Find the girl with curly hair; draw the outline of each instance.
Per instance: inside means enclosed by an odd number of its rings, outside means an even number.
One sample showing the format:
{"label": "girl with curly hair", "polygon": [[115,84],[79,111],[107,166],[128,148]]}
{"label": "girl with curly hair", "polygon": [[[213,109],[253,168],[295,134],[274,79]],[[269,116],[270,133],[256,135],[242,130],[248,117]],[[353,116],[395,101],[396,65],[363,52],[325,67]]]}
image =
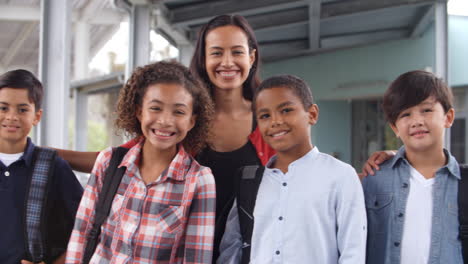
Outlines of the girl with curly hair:
{"label": "girl with curly hair", "polygon": [[[99,242],[89,263],[118,263],[122,262],[149,263],[210,263],[212,257],[215,216],[215,182],[210,169],[199,165],[189,153],[200,151],[208,132],[209,122],[213,112],[213,107],[207,91],[187,68],[176,62],[159,62],[136,69],[120,93],[117,108],[117,116],[116,125],[130,135],[135,137],[136,144],[130,148],[123,158],[119,166],[126,168],[113,202],[109,215],[103,224]],[[82,263],[90,231],[96,218],[95,214],[96,204],[102,189],[104,176],[114,149],[108,148],[99,154],[79,207],[73,232],[69,243],[66,263]]]}
{"label": "girl with curly hair", "polygon": [[[260,82],[259,76],[260,58],[259,46],[252,28],[244,17],[237,15],[219,15],[209,21],[201,28],[190,67],[191,72],[203,82],[215,104],[215,111],[212,124],[209,128],[210,136],[201,138],[207,141],[207,145],[198,152],[192,152],[203,166],[210,167],[216,180],[216,219],[214,257],[216,259],[218,252],[218,246],[222,238],[228,215],[233,203],[235,194],[235,173],[242,167],[248,165],[265,165],[275,151],[264,142],[260,134],[251,108],[253,95]],[[68,161],[73,169],[80,171],[89,172],[98,153],[59,150],[59,154]],[[137,142],[133,140],[123,145],[125,147],[130,147]],[[130,103],[129,108],[133,107]]]}

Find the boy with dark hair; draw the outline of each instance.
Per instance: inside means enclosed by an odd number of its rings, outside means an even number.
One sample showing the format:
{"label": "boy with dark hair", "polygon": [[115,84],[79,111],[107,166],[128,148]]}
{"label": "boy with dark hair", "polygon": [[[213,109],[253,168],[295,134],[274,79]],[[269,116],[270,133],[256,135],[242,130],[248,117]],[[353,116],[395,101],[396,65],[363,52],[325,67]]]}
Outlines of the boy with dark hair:
{"label": "boy with dark hair", "polygon": [[439,263],[463,264],[460,239],[458,239],[459,229],[457,197],[460,171],[457,161],[444,147],[444,137],[445,129],[450,127],[454,120],[454,110],[452,106],[452,94],[444,82],[430,73],[422,71],[412,71],[400,75],[385,92],[383,100],[383,110],[392,129],[396,135],[404,144],[393,158],[380,165],[380,170],[372,177],[367,177],[363,179],[369,229],[367,249],[367,263],[402,263],[406,264]]}
{"label": "boy with dark hair", "polygon": [[0,218],[0,225],[3,231],[0,237],[0,263],[10,264],[27,263],[63,263],[68,240],[73,226],[75,214],[83,191],[81,186],[67,163],[55,155],[55,151],[34,146],[28,135],[32,127],[39,123],[42,113],[41,105],[43,93],[42,84],[27,70],[15,70],[7,72],[0,76],[0,212],[5,215]]}
{"label": "boy with dark hair", "polygon": [[289,75],[280,75],[265,80],[258,89],[253,101],[254,112],[263,138],[277,153],[267,164],[265,168],[245,167],[240,171],[236,202],[230,213],[226,229],[221,246],[221,255],[217,263],[319,263],[324,264],[349,263],[357,264],[365,262],[366,228],[366,218],[362,188],[353,167],[317,150],[311,142],[310,126],[315,125],[318,119],[318,106],[314,104],[310,89],[304,81],[297,77]]}

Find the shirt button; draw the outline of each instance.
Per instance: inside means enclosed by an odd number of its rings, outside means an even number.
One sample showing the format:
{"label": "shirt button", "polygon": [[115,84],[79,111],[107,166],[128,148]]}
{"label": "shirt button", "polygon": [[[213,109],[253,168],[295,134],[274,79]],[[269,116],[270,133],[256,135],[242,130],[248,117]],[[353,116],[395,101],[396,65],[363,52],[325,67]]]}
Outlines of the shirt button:
{"label": "shirt button", "polygon": [[5,171],[4,174],[4,175],[8,177],[9,175],[10,177],[10,172],[9,171]]}
{"label": "shirt button", "polygon": [[279,255],[280,253],[280,251],[278,249],[275,253],[277,254],[275,255]]}
{"label": "shirt button", "polygon": [[259,155],[262,156],[263,156],[263,152],[259,152]]}
{"label": "shirt button", "polygon": [[284,181],[282,185],[284,186],[287,186],[287,183],[285,182]]}
{"label": "shirt button", "polygon": [[409,187],[408,186],[408,184],[407,183],[403,183],[402,187],[405,188]]}
{"label": "shirt button", "polygon": [[403,213],[399,213],[398,216],[399,218],[400,216],[400,218],[404,216],[404,214]]}
{"label": "shirt button", "polygon": [[394,242],[394,246],[397,247],[399,247],[400,243],[398,242]]}
{"label": "shirt button", "polygon": [[282,219],[283,221],[283,217],[281,215],[278,219],[281,221]]}

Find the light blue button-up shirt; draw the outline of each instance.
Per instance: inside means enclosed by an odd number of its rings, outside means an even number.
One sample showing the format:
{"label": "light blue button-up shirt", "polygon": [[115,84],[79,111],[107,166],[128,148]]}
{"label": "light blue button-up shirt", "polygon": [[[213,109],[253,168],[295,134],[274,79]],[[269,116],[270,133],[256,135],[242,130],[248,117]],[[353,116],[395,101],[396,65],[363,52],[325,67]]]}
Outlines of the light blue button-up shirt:
{"label": "light blue button-up shirt", "polygon": [[[394,158],[381,165],[375,176],[368,176],[363,180],[369,229],[367,251],[367,264],[380,264],[401,263],[401,244],[404,227],[405,212],[410,186],[410,165],[404,156],[405,150],[403,146]],[[433,209],[431,239],[429,258],[429,264],[462,264],[461,242],[458,238],[459,230],[457,194],[460,177],[459,166],[455,158],[445,151],[448,158],[448,163],[437,171],[433,188]]]}
{"label": "light blue button-up shirt", "polygon": [[[252,238],[251,263],[314,263],[327,264],[346,263],[359,264],[365,262],[365,250],[367,230],[365,210],[362,187],[354,169],[350,166],[326,154],[320,153],[316,147],[303,157],[291,163],[288,167],[288,172],[284,174],[278,169],[269,168],[277,157],[272,158],[267,165],[259,188],[254,211],[254,226]],[[218,263],[239,263],[241,255],[242,242],[239,225],[237,208],[235,204],[229,216],[225,233],[221,245],[221,253]]]}

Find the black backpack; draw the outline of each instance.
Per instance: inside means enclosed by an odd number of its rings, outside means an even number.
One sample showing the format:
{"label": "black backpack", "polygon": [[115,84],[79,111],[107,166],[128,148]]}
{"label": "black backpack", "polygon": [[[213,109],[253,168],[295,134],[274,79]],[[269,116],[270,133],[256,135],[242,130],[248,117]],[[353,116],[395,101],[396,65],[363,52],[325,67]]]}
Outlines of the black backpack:
{"label": "black backpack", "polygon": [[252,165],[248,166],[241,167],[236,177],[236,199],[239,218],[240,228],[243,243],[242,248],[242,256],[241,263],[245,263],[248,264],[250,261],[251,241],[254,224],[254,219],[253,214],[258,191],[263,175],[265,167],[257,165]]}
{"label": "black backpack", "polygon": [[98,244],[102,225],[109,215],[113,199],[116,193],[126,170],[126,167],[118,167],[126,153],[130,149],[119,147],[115,149],[114,148],[108,169],[107,167],[103,181],[103,186],[97,201],[95,212],[95,219],[92,228],[89,233],[87,239],[87,244],[84,253],[82,264],[88,264],[95,251]]}
{"label": "black backpack", "polygon": [[461,179],[459,185],[458,195],[459,217],[459,237],[461,241],[462,247],[462,254],[464,263],[468,263],[468,178],[467,180],[468,174],[468,165],[460,165],[460,169]]}
{"label": "black backpack", "polygon": [[[23,224],[24,229],[23,233],[25,248],[25,254],[24,258],[33,262],[49,261],[58,256],[59,251],[65,252],[66,242],[68,241],[68,237],[62,240],[66,240],[64,244],[58,246],[52,242],[57,242],[48,231],[48,223],[52,214],[49,207],[48,194],[53,180],[55,159],[57,154],[55,150],[37,147],[34,147],[33,158],[33,164],[26,188],[26,194],[24,207]],[[60,230],[54,230],[57,232]]]}

